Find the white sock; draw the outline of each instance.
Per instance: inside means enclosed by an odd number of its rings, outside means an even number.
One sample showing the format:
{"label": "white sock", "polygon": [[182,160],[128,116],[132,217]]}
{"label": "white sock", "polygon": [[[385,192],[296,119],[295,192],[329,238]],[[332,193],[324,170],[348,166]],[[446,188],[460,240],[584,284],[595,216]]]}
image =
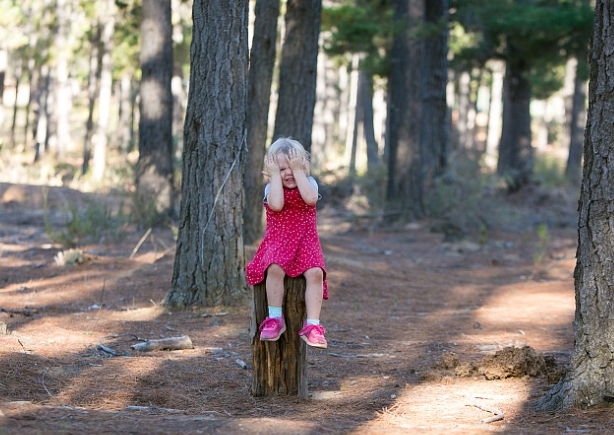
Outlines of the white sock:
{"label": "white sock", "polygon": [[318,325],[320,324],[320,320],[318,319],[307,319],[306,322],[307,325]]}
{"label": "white sock", "polygon": [[268,306],[268,317],[273,318],[281,318],[282,316],[282,307],[276,307]]}

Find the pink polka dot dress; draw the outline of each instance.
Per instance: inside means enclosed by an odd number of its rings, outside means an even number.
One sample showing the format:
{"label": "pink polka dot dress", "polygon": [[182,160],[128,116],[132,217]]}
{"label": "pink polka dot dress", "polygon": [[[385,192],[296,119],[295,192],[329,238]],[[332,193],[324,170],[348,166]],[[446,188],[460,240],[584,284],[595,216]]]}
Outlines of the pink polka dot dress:
{"label": "pink polka dot dress", "polygon": [[274,263],[280,265],[287,275],[291,277],[297,277],[309,269],[315,267],[321,267],[324,275],[323,288],[323,298],[328,299],[326,272],[322,250],[318,235],[316,221],[316,206],[307,204],[302,198],[298,188],[292,189],[284,189],[284,208],[279,211],[273,211],[265,202],[266,216],[266,228],[264,237],[252,261],[246,265],[246,277],[249,285],[256,285],[264,280],[265,272],[270,265]]}

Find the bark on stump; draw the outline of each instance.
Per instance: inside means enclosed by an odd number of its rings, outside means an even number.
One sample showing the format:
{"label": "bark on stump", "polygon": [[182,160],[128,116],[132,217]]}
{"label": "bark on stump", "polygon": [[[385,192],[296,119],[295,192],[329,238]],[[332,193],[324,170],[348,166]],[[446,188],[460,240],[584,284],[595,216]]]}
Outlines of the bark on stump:
{"label": "bark on stump", "polygon": [[306,398],[308,394],[307,381],[306,344],[298,335],[306,317],[305,304],[305,280],[302,275],[296,278],[285,277],[285,290],[283,311],[287,328],[278,341],[272,342],[260,340],[259,324],[267,317],[268,309],[265,281],[253,287],[251,323],[250,333],[251,337],[253,370],[252,394],[256,396],[292,395]]}

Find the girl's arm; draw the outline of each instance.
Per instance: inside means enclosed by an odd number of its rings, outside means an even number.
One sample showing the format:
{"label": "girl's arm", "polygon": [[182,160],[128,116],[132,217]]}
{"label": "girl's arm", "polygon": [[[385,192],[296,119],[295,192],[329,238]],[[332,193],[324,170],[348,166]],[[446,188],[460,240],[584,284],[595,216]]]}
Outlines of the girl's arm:
{"label": "girl's arm", "polygon": [[270,208],[275,211],[279,211],[283,209],[284,205],[284,198],[283,187],[280,168],[279,167],[275,155],[271,156],[265,156],[264,163],[266,172],[269,177],[270,183],[270,188],[267,197],[267,202]]}
{"label": "girl's arm", "polygon": [[317,189],[310,183],[305,172],[305,165],[308,163],[300,156],[296,150],[291,149],[288,153],[288,163],[293,173],[294,178],[302,198],[307,204],[312,205],[316,203],[319,197]]}

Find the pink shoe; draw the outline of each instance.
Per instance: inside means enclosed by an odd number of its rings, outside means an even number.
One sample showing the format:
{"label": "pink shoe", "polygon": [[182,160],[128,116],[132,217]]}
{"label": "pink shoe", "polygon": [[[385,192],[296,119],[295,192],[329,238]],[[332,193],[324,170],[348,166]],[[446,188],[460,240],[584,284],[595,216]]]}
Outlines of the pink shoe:
{"label": "pink shoe", "polygon": [[327,348],[327,342],[324,336],[325,330],[321,325],[306,325],[299,331],[298,335],[310,346],[321,348]]}
{"label": "pink shoe", "polygon": [[280,337],[282,333],[286,331],[286,327],[283,315],[281,318],[275,318],[267,317],[261,324],[259,328],[261,332],[260,335],[260,341],[277,341]]}

